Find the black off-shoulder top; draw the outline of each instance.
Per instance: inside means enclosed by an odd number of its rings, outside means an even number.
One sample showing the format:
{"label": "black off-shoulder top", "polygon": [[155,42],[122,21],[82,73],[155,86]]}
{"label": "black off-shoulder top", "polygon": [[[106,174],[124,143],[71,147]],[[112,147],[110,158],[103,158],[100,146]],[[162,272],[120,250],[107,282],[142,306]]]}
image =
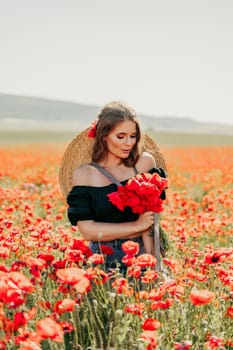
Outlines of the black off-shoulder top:
{"label": "black off-shoulder top", "polygon": [[[92,186],[80,185],[74,186],[67,196],[68,210],[68,218],[72,225],[76,225],[78,221],[83,220],[93,220],[99,222],[108,222],[117,223],[134,221],[138,218],[138,214],[133,213],[129,207],[126,207],[124,211],[119,210],[116,206],[109,202],[107,195],[117,190],[117,185],[113,183],[100,187],[96,186]],[[160,168],[152,168],[147,172],[152,174],[157,173],[162,177],[166,177],[165,172]],[[122,181],[121,184],[123,185],[127,183],[128,179]],[[161,196],[162,199],[165,199],[165,192],[163,192]]]}

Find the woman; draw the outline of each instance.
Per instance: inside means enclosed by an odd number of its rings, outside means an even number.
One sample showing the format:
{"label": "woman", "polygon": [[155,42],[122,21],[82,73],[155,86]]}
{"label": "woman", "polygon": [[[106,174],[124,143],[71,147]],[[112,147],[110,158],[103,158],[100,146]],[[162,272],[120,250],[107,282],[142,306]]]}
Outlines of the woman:
{"label": "woman", "polygon": [[[72,225],[78,225],[79,230],[85,240],[90,241],[90,247],[94,253],[101,253],[101,245],[110,246],[113,250],[113,254],[107,256],[106,261],[106,269],[109,270],[119,265],[121,272],[125,268],[121,261],[124,254],[121,248],[121,244],[128,239],[138,242],[140,247],[139,254],[145,253],[147,251],[151,253],[151,245],[152,241],[148,234],[149,230],[153,224],[154,216],[152,210],[139,215],[133,213],[129,207],[122,211],[118,209],[110,203],[107,195],[117,190],[117,183],[113,183],[115,178],[122,186],[137,173],[150,173],[157,172],[155,161],[154,157],[149,153],[140,151],[141,132],[135,112],[131,108],[120,102],[112,102],[103,107],[97,117],[97,121],[90,131],[88,135],[94,138],[92,149],[91,162],[87,162],[76,169],[73,174],[72,188],[67,197],[68,209],[68,216]],[[144,240],[146,247],[146,251],[143,242]]]}

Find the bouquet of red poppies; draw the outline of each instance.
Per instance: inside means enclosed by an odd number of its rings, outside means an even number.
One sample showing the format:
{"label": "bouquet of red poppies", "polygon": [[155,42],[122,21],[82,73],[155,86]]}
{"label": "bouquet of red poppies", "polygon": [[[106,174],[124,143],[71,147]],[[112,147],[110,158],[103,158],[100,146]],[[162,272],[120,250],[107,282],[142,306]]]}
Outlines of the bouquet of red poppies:
{"label": "bouquet of red poppies", "polygon": [[152,211],[155,213],[160,213],[163,209],[163,201],[160,197],[163,191],[167,188],[168,184],[168,179],[166,178],[160,177],[160,175],[156,173],[152,174],[149,173],[137,174],[134,178],[128,180],[125,186],[118,186],[118,191],[108,194],[109,201],[119,209],[123,211],[126,207],[130,207],[133,213],[141,214],[147,211]]}

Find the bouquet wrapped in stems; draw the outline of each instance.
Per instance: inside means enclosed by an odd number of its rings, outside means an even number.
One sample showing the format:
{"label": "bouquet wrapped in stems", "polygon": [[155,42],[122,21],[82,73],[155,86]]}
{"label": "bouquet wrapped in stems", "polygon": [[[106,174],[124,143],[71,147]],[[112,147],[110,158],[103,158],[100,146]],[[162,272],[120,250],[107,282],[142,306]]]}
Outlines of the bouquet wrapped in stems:
{"label": "bouquet wrapped in stems", "polygon": [[[159,228],[158,213],[163,212],[163,207],[164,191],[168,186],[168,179],[161,176],[157,173],[150,174],[150,173],[137,174],[134,178],[128,180],[125,186],[118,186],[118,190],[108,195],[109,201],[119,209],[123,211],[126,207],[130,207],[133,213],[141,214],[147,211],[152,211],[155,213],[154,218],[154,223],[153,227],[154,235],[154,241],[155,245],[153,249],[157,260],[159,259],[161,244],[160,233],[161,231],[164,235],[164,231]],[[166,248],[163,245],[163,254]],[[156,262],[160,265],[160,261]],[[165,241],[165,236],[162,240]],[[145,245],[146,241],[145,239],[144,243]]]}

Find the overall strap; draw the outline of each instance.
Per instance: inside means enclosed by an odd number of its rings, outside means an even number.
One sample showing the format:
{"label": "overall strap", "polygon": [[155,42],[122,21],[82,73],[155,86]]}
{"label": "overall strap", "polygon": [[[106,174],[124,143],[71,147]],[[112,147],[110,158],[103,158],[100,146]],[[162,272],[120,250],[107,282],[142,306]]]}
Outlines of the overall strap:
{"label": "overall strap", "polygon": [[103,167],[98,164],[94,162],[90,162],[92,163],[89,163],[89,165],[93,166],[97,169],[106,177],[111,181],[117,185],[119,186],[122,184],[119,181],[114,178],[114,176]]}

